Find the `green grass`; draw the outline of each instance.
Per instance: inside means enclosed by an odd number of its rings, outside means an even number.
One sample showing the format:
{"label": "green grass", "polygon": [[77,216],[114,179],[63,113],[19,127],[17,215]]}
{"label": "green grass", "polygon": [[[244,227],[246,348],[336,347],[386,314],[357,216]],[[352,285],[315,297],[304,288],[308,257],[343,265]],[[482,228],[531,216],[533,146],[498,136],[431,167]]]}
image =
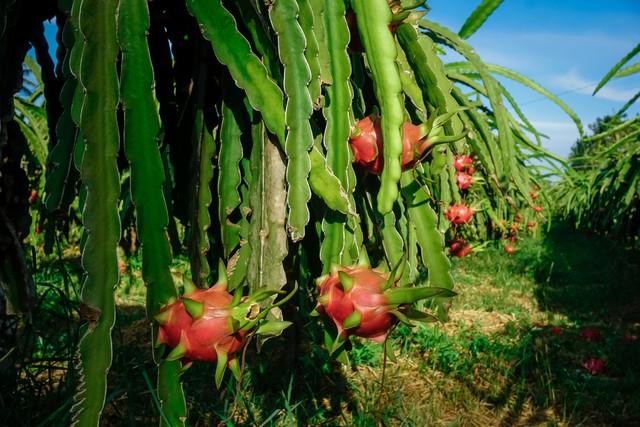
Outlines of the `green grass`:
{"label": "green grass", "polygon": [[[196,363],[184,376],[190,411],[189,426],[217,425],[276,426],[302,425],[359,426],[387,425],[402,426],[460,426],[563,425],[610,426],[640,424],[640,369],[635,361],[640,360],[640,327],[640,256],[622,243],[594,235],[583,234],[558,226],[543,238],[519,241],[514,256],[506,255],[497,244],[453,264],[457,295],[451,310],[451,320],[447,324],[396,328],[392,336],[395,361],[387,360],[382,383],[383,347],[367,342],[354,342],[350,356],[353,366],[343,367],[331,359],[320,345],[322,331],[317,320],[291,309],[284,315],[297,316],[300,322],[282,337],[267,342],[259,354],[253,348],[246,353],[248,363],[241,388],[232,380],[226,380],[221,391],[215,391],[212,366]],[[66,425],[74,365],[68,363],[77,334],[77,293],[81,273],[76,259],[43,263],[36,276],[43,314],[37,319],[30,361],[22,367],[14,394],[15,412],[1,415],[0,425]],[[156,426],[158,415],[145,375],[153,383],[155,367],[151,361],[148,324],[144,317],[144,288],[140,279],[138,260],[134,258],[118,291],[118,321],[114,330],[114,358],[104,425]],[[593,376],[581,365],[592,356],[606,360],[606,372]],[[585,327],[599,329],[602,340],[586,341],[581,334]],[[183,260],[174,266],[177,276],[189,268]]]}

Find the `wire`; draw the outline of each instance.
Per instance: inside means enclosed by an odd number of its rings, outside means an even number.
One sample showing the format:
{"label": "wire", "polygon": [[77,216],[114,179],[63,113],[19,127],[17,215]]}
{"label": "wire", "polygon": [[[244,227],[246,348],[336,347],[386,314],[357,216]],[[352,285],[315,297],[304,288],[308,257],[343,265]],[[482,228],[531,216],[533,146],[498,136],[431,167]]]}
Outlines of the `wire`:
{"label": "wire", "polygon": [[[558,97],[559,97],[563,95],[576,92],[587,88],[594,87],[598,84],[596,83],[591,83],[591,84],[576,88],[553,94]],[[539,98],[524,102],[519,104],[521,106],[530,104],[535,103],[546,100],[550,99],[544,96]]]}

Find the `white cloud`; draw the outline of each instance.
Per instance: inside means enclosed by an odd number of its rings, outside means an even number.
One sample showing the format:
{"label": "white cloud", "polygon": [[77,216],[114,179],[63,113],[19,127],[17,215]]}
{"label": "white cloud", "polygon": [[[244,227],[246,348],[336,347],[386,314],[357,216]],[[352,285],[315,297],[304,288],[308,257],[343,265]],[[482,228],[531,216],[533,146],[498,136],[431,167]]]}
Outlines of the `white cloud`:
{"label": "white cloud", "polygon": [[555,154],[564,157],[568,156],[571,147],[578,138],[578,131],[575,125],[572,121],[531,120],[533,126],[539,131],[549,137],[549,139],[542,139],[543,147]]}
{"label": "white cloud", "polygon": [[[598,81],[590,80],[580,75],[576,69],[572,69],[565,73],[554,77],[553,76],[552,81],[563,90],[569,91],[591,96]],[[609,83],[599,90],[595,97],[611,101],[620,102],[627,102],[640,88],[624,89],[617,88]]]}

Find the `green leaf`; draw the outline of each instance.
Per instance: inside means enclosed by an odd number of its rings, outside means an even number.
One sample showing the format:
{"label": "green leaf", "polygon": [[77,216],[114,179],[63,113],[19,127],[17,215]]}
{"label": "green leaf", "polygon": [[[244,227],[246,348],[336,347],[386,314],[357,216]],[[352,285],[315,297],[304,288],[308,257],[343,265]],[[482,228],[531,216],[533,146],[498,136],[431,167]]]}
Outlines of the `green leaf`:
{"label": "green leaf", "polygon": [[[593,91],[593,95],[595,95],[610,79],[614,77],[619,70],[630,60],[637,54],[640,52],[640,42],[626,55],[617,63],[613,66],[601,80]],[[636,71],[632,71],[635,73]]]}
{"label": "green leaf", "polygon": [[78,346],[80,361],[80,378],[73,408],[73,425],[84,426],[99,426],[107,387],[106,378],[112,359],[111,331],[115,318],[114,289],[118,282],[118,266],[116,250],[120,236],[120,229],[118,209],[119,187],[119,176],[116,157],[119,149],[119,132],[116,113],[118,102],[118,72],[117,67],[118,47],[116,41],[116,21],[118,0],[83,0],[80,8],[79,23],[84,42],[80,73],[80,81],[84,94],[80,119],[80,127],[87,143],[82,162],[81,175],[87,193],[83,214],[86,237],[82,254],[82,264],[85,274],[81,295],[81,310],[87,323]]}
{"label": "green leaf", "polygon": [[[131,196],[136,209],[136,225],[142,249],[142,275],[147,287],[147,314],[150,319],[159,312],[160,308],[177,296],[170,269],[171,250],[167,235],[168,215],[163,188],[165,177],[163,164],[157,142],[160,125],[153,88],[155,83],[146,34],[149,27],[149,14],[145,0],[120,0],[118,11],[118,39],[122,52],[120,92],[124,110],[124,124],[123,141],[126,155],[131,167]],[[158,364],[158,393],[162,411],[172,427],[183,425],[186,414],[186,404],[179,377],[180,361],[160,361],[160,355],[154,353],[154,358]],[[153,332],[157,337],[157,328]]]}
{"label": "green leaf", "polygon": [[306,39],[304,33],[297,20],[299,12],[296,0],[278,0],[270,10],[270,16],[272,24],[278,36],[278,50],[281,61],[284,67],[284,89],[287,100],[285,115],[287,133],[284,145],[287,158],[287,169],[286,173],[288,188],[287,198],[288,212],[288,220],[287,227],[293,241],[298,241],[304,238],[306,225],[309,221],[310,215],[307,205],[311,197],[311,192],[308,181],[311,165],[309,153],[314,141],[310,121],[313,106],[308,87],[311,77],[311,72],[305,56]]}
{"label": "green leaf", "polygon": [[382,132],[384,148],[384,166],[381,177],[381,186],[377,196],[378,204],[378,210],[383,214],[390,212],[399,195],[398,186],[402,172],[402,126],[404,119],[404,108],[401,96],[402,92],[402,84],[396,62],[397,54],[395,40],[388,26],[392,21],[392,13],[386,0],[352,0],[352,6],[356,14],[358,29],[365,51],[368,65],[373,77],[377,101],[380,107]]}
{"label": "green leaf", "polygon": [[252,107],[262,113],[267,128],[276,135],[280,144],[284,144],[285,138],[285,119],[283,94],[275,82],[268,76],[267,69],[252,51],[248,42],[239,31],[234,17],[223,5],[221,0],[187,0],[187,8],[198,21],[203,36],[210,41],[217,59],[223,64],[227,66],[237,86],[245,91]]}
{"label": "green leaf", "polygon": [[489,17],[501,4],[503,0],[483,0],[466,20],[457,34],[463,39],[467,39],[479,29]]}

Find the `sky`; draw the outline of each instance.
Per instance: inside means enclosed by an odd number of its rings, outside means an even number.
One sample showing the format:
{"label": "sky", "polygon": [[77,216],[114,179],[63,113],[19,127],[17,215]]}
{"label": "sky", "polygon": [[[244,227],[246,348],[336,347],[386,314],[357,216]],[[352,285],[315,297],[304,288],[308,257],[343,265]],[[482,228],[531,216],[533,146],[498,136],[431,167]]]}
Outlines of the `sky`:
{"label": "sky", "polygon": [[[568,104],[582,120],[585,128],[597,118],[618,111],[640,88],[640,74],[611,81],[594,96],[591,95],[597,83],[609,69],[640,42],[640,0],[505,0],[478,31],[467,40],[484,61],[504,66],[519,72],[541,84]],[[530,120],[540,131],[550,137],[542,143],[552,152],[565,158],[579,135],[575,124],[560,108],[540,95],[518,84],[500,78]],[[457,32],[481,0],[429,0],[430,11],[427,17]],[[49,23],[45,28],[47,38],[54,50],[56,25]],[[630,117],[640,113],[640,101],[627,112]],[[445,62],[460,60],[460,57],[449,54],[443,58]],[[639,55],[627,65],[640,61]]]}
{"label": "sky", "polygon": [[[611,81],[594,96],[591,95],[597,83],[617,62],[640,42],[640,0],[616,0],[608,1],[582,0],[505,0],[478,31],[467,40],[484,61],[513,69],[539,83],[558,96],[574,110],[582,120],[585,128],[597,118],[618,111],[640,88],[640,74]],[[529,119],[541,132],[550,137],[542,143],[553,153],[566,157],[578,136],[575,124],[560,108],[537,93],[516,83],[501,79],[514,96]],[[427,18],[440,23],[457,32],[466,19],[480,2],[479,0],[428,0],[430,11]],[[640,101],[627,112],[630,117],[640,113]],[[451,53],[443,58],[445,62],[460,60]],[[627,65],[640,61],[639,55]]]}

